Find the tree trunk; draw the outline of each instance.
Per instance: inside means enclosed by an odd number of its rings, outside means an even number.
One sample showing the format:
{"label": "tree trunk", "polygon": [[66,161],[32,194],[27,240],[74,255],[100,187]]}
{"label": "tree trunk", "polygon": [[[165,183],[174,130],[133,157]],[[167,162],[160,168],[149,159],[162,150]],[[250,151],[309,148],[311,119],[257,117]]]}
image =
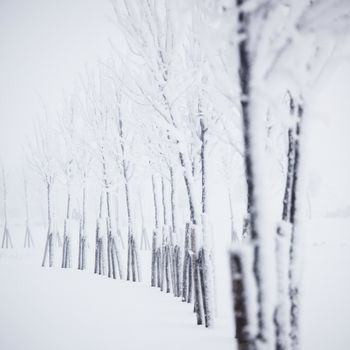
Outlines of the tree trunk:
{"label": "tree trunk", "polygon": [[125,246],[123,237],[121,231],[119,227],[119,197],[117,194],[116,203],[116,224],[117,236],[120,242],[122,249],[125,249]]}
{"label": "tree trunk", "polygon": [[[106,218],[107,240],[107,261],[108,267],[107,276],[110,278],[116,278],[115,271],[115,262],[113,253],[113,249],[112,244],[113,244],[112,239],[112,235],[110,221],[110,217]],[[108,195],[107,198],[109,198]]]}
{"label": "tree trunk", "polygon": [[166,286],[166,293],[170,293],[171,289],[170,288],[170,250],[169,245],[168,243],[165,247],[165,268]]}
{"label": "tree trunk", "polygon": [[[288,128],[287,170],[285,188],[283,199],[282,222],[278,225],[276,233],[276,255],[277,277],[277,303],[274,316],[276,346],[276,350],[285,350],[290,348],[289,337],[291,336],[290,331],[290,327],[291,319],[289,313],[290,307],[288,283],[289,283],[289,276],[288,278],[289,269],[288,262],[284,261],[289,254],[291,239],[291,205],[293,185],[293,176],[295,165],[295,137],[294,126]],[[289,93],[289,111],[292,118],[295,116],[295,103],[293,98]]]}
{"label": "tree trunk", "polygon": [[25,176],[24,179],[24,187],[25,205],[26,225],[25,235],[24,244],[24,248],[29,248],[34,247],[34,242],[31,233],[29,222],[29,209],[28,198],[28,194],[27,181]]}
{"label": "tree trunk", "polygon": [[47,237],[45,247],[42,264],[43,268],[46,264],[47,256],[49,260],[49,267],[53,267],[53,243],[52,222],[52,217],[51,212],[52,214],[51,207],[51,184],[48,180],[46,184],[47,191],[47,195],[48,225]]}
{"label": "tree trunk", "polygon": [[209,262],[210,264],[207,231],[207,169],[206,165],[207,159],[206,151],[207,145],[207,141],[206,136],[208,129],[205,124],[203,113],[201,107],[201,99],[199,99],[198,110],[200,119],[201,137],[201,150],[200,152],[201,166],[202,192],[201,190],[202,200],[201,199],[202,207],[202,224],[203,246],[201,250],[201,257],[198,258],[199,260],[201,279],[200,278],[203,303],[203,308],[205,319],[205,326],[208,327],[212,326],[213,321],[212,306],[212,302],[211,298],[213,297],[212,288],[212,279],[210,273]]}
{"label": "tree trunk", "polygon": [[254,329],[254,322],[255,314],[249,309],[255,301],[248,297],[253,295],[252,294],[251,286],[248,279],[251,272],[250,270],[252,267],[248,260],[248,257],[242,249],[236,248],[230,251],[230,264],[232,283],[233,304],[235,320],[235,336],[237,340],[238,350],[257,350],[258,348],[256,341]]}
{"label": "tree trunk", "polygon": [[199,270],[199,266],[197,256],[198,255],[192,252],[196,252],[196,229],[195,227],[191,227],[191,239],[192,261],[192,271],[193,275],[194,295],[194,309],[196,313],[197,320],[197,324],[199,325],[203,324],[202,312],[202,308],[200,295]]}
{"label": "tree trunk", "polygon": [[69,268],[70,266],[69,262],[70,260],[70,235],[69,230],[66,225],[69,225],[70,215],[70,211],[71,197],[70,193],[68,193],[67,198],[67,205],[66,218],[64,222],[63,246],[62,261],[61,268]]}
{"label": "tree trunk", "polygon": [[303,108],[301,104],[299,104],[296,112],[295,139],[294,164],[292,183],[290,214],[290,222],[292,226],[289,254],[289,294],[291,306],[290,313],[290,330],[291,346],[292,350],[296,350],[300,348],[299,339],[300,335],[299,322],[299,284],[297,267],[298,255],[298,250],[297,248],[299,243],[298,232],[296,228],[297,203],[298,187],[300,169],[300,132],[303,113]]}
{"label": "tree trunk", "polygon": [[152,253],[151,272],[151,286],[154,287],[156,286],[156,276],[157,266],[156,262],[157,258],[157,233],[155,229],[153,233],[152,244]]}
{"label": "tree trunk", "polygon": [[165,230],[166,228],[167,227],[163,226],[162,231],[162,236],[161,255],[161,269],[160,273],[161,279],[161,283],[160,288],[162,292],[164,290],[165,274],[165,258],[166,240],[165,236],[166,234]]}
{"label": "tree trunk", "polygon": [[156,262],[157,260],[157,287],[160,288],[161,288],[161,248],[158,248],[157,251]]}
{"label": "tree trunk", "polygon": [[[156,273],[160,274],[159,273],[157,243],[158,245],[158,230],[159,226],[158,209],[156,187],[154,176],[152,174],[152,182],[153,198],[154,210],[155,226],[155,230],[153,231],[152,246],[152,257],[151,286],[156,286]],[[161,278],[158,278],[158,284],[160,279]]]}
{"label": "tree trunk", "polygon": [[174,293],[175,297],[180,297],[181,295],[181,283],[180,279],[181,261],[181,250],[179,246],[177,244],[174,248],[174,275],[175,273],[174,280],[174,285],[173,290],[174,288]]}
{"label": "tree trunk", "polygon": [[177,227],[176,224],[176,214],[175,195],[175,188],[174,175],[174,171],[172,167],[169,168],[170,174],[171,193],[171,215],[172,231],[175,236],[175,240],[176,238]]}
{"label": "tree trunk", "polygon": [[81,270],[82,268],[82,236],[83,238],[82,231],[82,221],[80,218],[79,225],[79,237],[78,254],[78,269]]}
{"label": "tree trunk", "polygon": [[120,255],[119,250],[116,243],[115,239],[113,238],[112,246],[113,246],[114,253],[115,255],[118,268],[119,278],[122,279],[123,279],[123,272],[122,261]]}
{"label": "tree trunk", "polygon": [[95,260],[94,273],[97,274],[99,270],[99,225],[98,218],[96,222],[95,240]]}
{"label": "tree trunk", "polygon": [[276,241],[276,262],[277,270],[276,268],[277,282],[277,301],[274,315],[276,350],[289,350],[290,348],[289,336],[290,330],[290,304],[288,292],[289,283],[288,272],[289,255],[290,235],[291,227],[290,223],[282,221],[277,228]]}
{"label": "tree trunk", "polygon": [[187,301],[188,283],[189,282],[188,277],[188,269],[190,268],[189,261],[189,255],[190,235],[190,224],[186,222],[185,234],[184,253],[183,274],[182,295],[182,300],[183,302]]}
{"label": "tree trunk", "polygon": [[158,229],[159,227],[159,222],[158,205],[157,197],[156,186],[154,176],[153,174],[152,176],[152,188],[153,192],[154,210],[155,224],[155,228]]}
{"label": "tree trunk", "polygon": [[239,241],[239,239],[237,233],[235,229],[233,211],[232,201],[231,192],[229,188],[227,190],[229,202],[230,214],[231,235],[231,243],[234,243]]}
{"label": "tree trunk", "polygon": [[95,267],[94,271],[96,274],[103,275],[105,274],[105,269],[104,262],[105,264],[104,257],[104,245],[103,238],[100,233],[101,233],[101,226],[100,228],[101,223],[101,219],[97,219],[96,226],[96,233],[95,254]]}
{"label": "tree trunk", "polygon": [[[140,267],[138,263],[137,248],[135,243],[135,239],[133,230],[130,204],[129,181],[127,171],[126,156],[125,152],[124,139],[123,124],[120,114],[119,116],[118,123],[119,131],[119,135],[120,145],[122,153],[122,167],[124,182],[125,193],[127,213],[128,219],[128,237],[127,274],[127,280],[131,280],[131,276],[133,281],[137,281],[137,275],[141,277]],[[138,269],[138,271],[135,270]]]}
{"label": "tree trunk", "polygon": [[7,206],[7,190],[5,172],[4,167],[2,167],[3,185],[3,199],[4,217],[4,221],[5,221],[4,225],[4,229],[2,243],[2,248],[13,248],[12,240],[11,237],[10,232],[8,228]]}
{"label": "tree trunk", "polygon": [[[250,48],[251,44],[250,39],[250,9],[243,7],[248,2],[245,0],[236,0],[238,9],[238,34],[241,39],[238,44],[238,52],[239,60],[238,64],[240,88],[242,116],[243,122],[244,155],[245,170],[247,185],[248,209],[250,232],[250,239],[254,249],[254,259],[253,270],[257,291],[257,296],[258,308],[257,312],[258,332],[255,342],[255,347],[259,343],[266,344],[270,343],[268,331],[268,317],[266,313],[266,301],[262,286],[262,277],[265,266],[262,261],[261,254],[261,240],[260,229],[257,220],[260,213],[257,201],[256,175],[254,167],[253,151],[252,142],[254,142],[254,130],[251,123],[258,117],[252,114],[251,71],[252,73],[251,65]],[[238,339],[239,344],[246,340],[245,339]]]}
{"label": "tree trunk", "polygon": [[86,246],[86,187],[85,183],[86,175],[84,174],[83,184],[82,199],[82,216],[80,220],[79,235],[79,248],[78,265],[78,269],[84,270],[85,268],[86,262],[85,260],[86,256],[85,252]]}
{"label": "tree trunk", "polygon": [[194,201],[194,196],[192,180],[192,174],[189,167],[188,159],[184,157],[182,153],[179,153],[180,163],[184,172],[184,180],[187,192],[188,201],[189,201],[190,216],[192,225],[190,233],[191,241],[191,249],[192,253],[191,260],[192,271],[191,272],[193,279],[194,301],[195,309],[197,317],[197,324],[202,324],[202,311],[200,297],[200,291],[198,271],[197,256],[197,246],[196,237],[197,233],[195,227],[198,222],[196,208]]}

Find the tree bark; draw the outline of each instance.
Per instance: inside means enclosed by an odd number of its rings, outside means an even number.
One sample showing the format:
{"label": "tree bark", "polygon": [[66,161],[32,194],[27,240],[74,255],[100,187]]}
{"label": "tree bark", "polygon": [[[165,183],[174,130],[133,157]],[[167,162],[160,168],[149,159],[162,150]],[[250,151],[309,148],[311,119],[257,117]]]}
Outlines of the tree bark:
{"label": "tree bark", "polygon": [[182,295],[182,300],[183,302],[187,301],[188,281],[188,269],[190,268],[189,263],[189,254],[190,234],[190,224],[186,222],[185,234],[184,253],[183,274]]}
{"label": "tree bark", "polygon": [[201,138],[201,149],[200,153],[201,165],[202,191],[201,190],[202,198],[202,224],[203,246],[201,250],[201,257],[198,257],[201,276],[200,283],[201,281],[201,287],[203,303],[203,307],[205,322],[205,326],[208,327],[212,326],[213,321],[212,316],[212,288],[209,264],[210,263],[209,256],[209,252],[207,232],[207,219],[206,221],[207,213],[207,166],[206,168],[207,157],[206,153],[207,143],[206,135],[209,129],[206,127],[203,113],[201,105],[201,99],[199,99],[198,109],[200,120]]}
{"label": "tree bark", "polygon": [[197,256],[198,255],[194,253],[196,250],[196,229],[195,227],[191,227],[191,240],[192,262],[193,283],[194,289],[194,309],[196,313],[197,320],[197,324],[199,325],[203,324],[202,309],[201,300],[200,295],[201,297],[199,278],[199,266]]}
{"label": "tree bark", "polygon": [[157,266],[156,262],[157,258],[157,233],[155,229],[153,233],[152,244],[152,252],[151,271],[151,286],[154,287],[156,286],[156,278]]}
{"label": "tree bark", "polygon": [[34,243],[31,232],[30,228],[29,219],[29,210],[28,195],[27,180],[25,176],[24,179],[24,189],[25,205],[26,225],[25,235],[24,244],[24,248],[29,248],[34,247]]}
{"label": "tree bark", "polygon": [[51,207],[51,185],[50,181],[46,181],[47,197],[47,203],[48,223],[48,227],[47,236],[44,253],[42,264],[43,268],[46,264],[46,260],[48,255],[49,263],[49,267],[53,267],[53,244],[52,223],[52,217],[51,212],[52,214]]}
{"label": "tree bark", "polygon": [[300,166],[300,136],[301,124],[304,110],[302,105],[299,103],[296,113],[295,138],[294,163],[291,198],[290,213],[290,222],[292,226],[291,233],[291,237],[289,253],[289,269],[288,273],[289,277],[289,294],[291,306],[290,313],[290,325],[291,329],[290,332],[291,346],[292,350],[296,350],[300,348],[299,340],[300,336],[299,313],[299,283],[297,273],[298,248],[297,250],[298,242],[298,233],[296,226],[297,205],[299,180]]}
{"label": "tree bark", "polygon": [[[125,195],[127,212],[128,220],[128,239],[127,272],[127,280],[137,281],[137,275],[140,276],[141,274],[140,267],[136,260],[138,260],[137,253],[137,248],[135,243],[135,239],[132,224],[132,220],[130,204],[129,181],[127,172],[126,155],[124,142],[124,138],[123,123],[120,115],[119,114],[118,119],[119,135],[120,145],[122,153],[122,167],[124,182]],[[136,268],[139,270],[136,272]]]}
{"label": "tree bark", "polygon": [[230,265],[232,280],[233,305],[235,320],[235,329],[238,348],[240,350],[256,350],[258,349],[254,335],[252,335],[250,329],[252,321],[249,317],[249,312],[248,310],[250,301],[248,296],[251,291],[248,290],[249,287],[246,282],[246,274],[251,273],[244,258],[244,255],[237,249],[235,249],[230,252]]}
{"label": "tree bark", "polygon": [[[156,286],[156,274],[159,273],[157,243],[158,245],[158,231],[159,225],[158,210],[157,197],[156,190],[156,186],[155,182],[154,175],[152,175],[152,186],[154,210],[155,226],[155,230],[153,231],[152,244],[152,260],[151,265],[152,263],[151,270],[151,286]],[[158,279],[158,284],[159,282],[159,277]]]}
{"label": "tree bark", "polygon": [[67,205],[66,218],[64,222],[63,246],[62,258],[62,262],[61,267],[64,268],[69,268],[70,266],[70,262],[69,264],[70,258],[70,234],[68,229],[67,226],[69,224],[70,216],[71,196],[69,192],[68,191],[67,198]]}
{"label": "tree bark", "polygon": [[227,189],[228,195],[230,212],[230,216],[231,234],[231,243],[234,243],[239,241],[239,239],[237,233],[235,229],[233,212],[232,199],[231,192],[229,188]]}
{"label": "tree bark", "polygon": [[3,197],[4,217],[4,222],[5,220],[4,227],[3,237],[2,244],[2,248],[13,248],[12,240],[11,237],[10,232],[8,228],[7,206],[7,189],[5,173],[4,167],[2,167],[3,185]]}
{"label": "tree bark", "polygon": [[238,11],[238,35],[240,39],[238,46],[238,56],[239,60],[238,65],[240,89],[240,101],[242,113],[244,148],[244,160],[247,185],[247,197],[250,232],[250,239],[254,249],[254,259],[253,270],[257,291],[257,300],[258,308],[257,313],[258,329],[258,333],[255,341],[263,344],[269,342],[267,331],[267,316],[265,312],[265,297],[262,286],[262,275],[264,268],[261,257],[261,236],[257,221],[260,214],[257,202],[256,175],[254,167],[252,140],[254,137],[254,131],[252,127],[252,120],[257,117],[252,114],[251,71],[252,59],[250,55],[250,25],[251,21],[249,9],[245,8],[246,0],[236,0]]}

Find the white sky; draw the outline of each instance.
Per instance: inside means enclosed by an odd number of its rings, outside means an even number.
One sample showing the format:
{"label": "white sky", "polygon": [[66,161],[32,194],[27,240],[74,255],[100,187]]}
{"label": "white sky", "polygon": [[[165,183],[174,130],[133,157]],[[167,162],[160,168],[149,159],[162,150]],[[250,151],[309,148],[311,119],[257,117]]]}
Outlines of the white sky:
{"label": "white sky", "polygon": [[24,139],[32,124],[32,120],[42,111],[42,100],[46,105],[50,113],[54,115],[61,109],[63,93],[69,94],[73,89],[79,78],[79,74],[83,74],[86,66],[90,67],[95,65],[99,59],[104,59],[109,56],[111,49],[109,43],[109,38],[115,36],[116,27],[107,19],[112,10],[109,0],[0,0],[0,131],[2,150],[8,152],[8,148],[17,144]]}

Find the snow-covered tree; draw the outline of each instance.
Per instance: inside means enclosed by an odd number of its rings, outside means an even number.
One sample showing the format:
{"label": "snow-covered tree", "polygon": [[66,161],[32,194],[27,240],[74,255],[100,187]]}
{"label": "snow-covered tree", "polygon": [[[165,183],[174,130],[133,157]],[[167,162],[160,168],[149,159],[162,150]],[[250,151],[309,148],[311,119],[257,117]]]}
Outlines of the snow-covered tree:
{"label": "snow-covered tree", "polygon": [[2,166],[2,186],[3,198],[4,218],[4,228],[1,247],[4,248],[13,248],[13,244],[10,232],[8,226],[8,213],[7,190],[7,186],[5,168],[3,164]]}
{"label": "snow-covered tree", "polygon": [[41,178],[45,185],[47,197],[47,235],[43,259],[42,262],[42,266],[46,266],[47,262],[49,267],[52,267],[54,263],[54,241],[53,212],[53,200],[52,196],[53,192],[53,187],[58,173],[57,152],[57,148],[54,141],[56,134],[52,126],[52,122],[49,118],[46,112],[38,123],[35,132],[35,140],[29,146],[28,159],[33,168]]}

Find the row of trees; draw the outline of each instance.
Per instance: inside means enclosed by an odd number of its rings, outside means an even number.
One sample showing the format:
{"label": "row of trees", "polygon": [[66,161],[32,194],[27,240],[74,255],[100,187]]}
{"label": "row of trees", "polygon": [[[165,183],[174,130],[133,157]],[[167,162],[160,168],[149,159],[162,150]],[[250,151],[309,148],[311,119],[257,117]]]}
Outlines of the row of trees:
{"label": "row of trees", "polygon": [[[99,65],[97,73],[90,73],[82,80],[79,91],[67,100],[56,125],[46,114],[38,125],[36,139],[30,147],[28,158],[45,185],[47,198],[47,235],[42,266],[54,266],[54,246],[58,236],[53,217],[53,199],[54,185],[59,177],[66,189],[66,197],[61,266],[66,269],[73,265],[70,222],[72,214],[72,196],[79,197],[80,224],[77,255],[78,269],[87,269],[87,220],[96,220],[95,238],[94,273],[141,282],[144,269],[150,272],[151,285],[193,303],[197,324],[214,325],[214,253],[211,239],[209,181],[210,173],[220,164],[222,181],[227,189],[231,245],[230,258],[236,338],[240,349],[299,349],[300,229],[298,225],[302,216],[302,140],[309,103],[313,103],[312,87],[326,66],[337,54],[336,40],[348,29],[349,4],[346,0],[284,1],[265,0],[228,2],[223,0],[185,3],[162,0],[135,1],[112,0],[118,35],[114,45],[116,57]],[[232,189],[246,186],[245,213],[240,233],[240,216],[236,216]],[[270,160],[281,167],[272,178],[282,185],[277,196],[271,195]],[[124,241],[120,223],[122,215],[127,221],[126,272],[123,263]],[[146,204],[152,202],[153,208],[152,235],[147,234],[145,213],[150,214]],[[151,251],[151,265],[146,267],[139,254],[139,248]],[[95,199],[96,214],[87,209],[88,196],[96,191],[100,193]],[[278,197],[279,210],[278,217],[274,216],[269,205],[272,198]],[[10,242],[5,216],[4,246]],[[216,240],[220,234],[214,225],[213,230]],[[26,240],[31,241],[28,223]],[[143,191],[139,190],[138,182],[142,183]]]}

